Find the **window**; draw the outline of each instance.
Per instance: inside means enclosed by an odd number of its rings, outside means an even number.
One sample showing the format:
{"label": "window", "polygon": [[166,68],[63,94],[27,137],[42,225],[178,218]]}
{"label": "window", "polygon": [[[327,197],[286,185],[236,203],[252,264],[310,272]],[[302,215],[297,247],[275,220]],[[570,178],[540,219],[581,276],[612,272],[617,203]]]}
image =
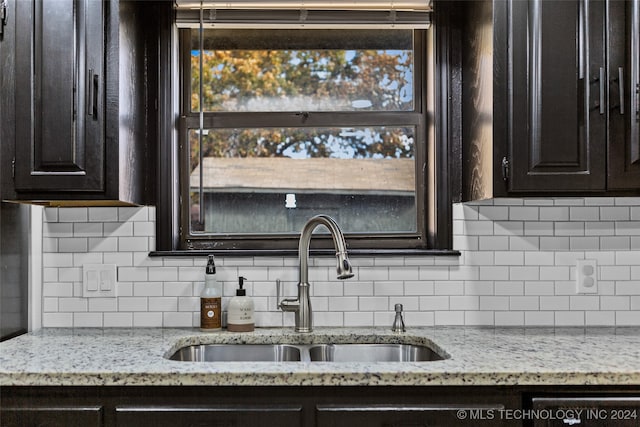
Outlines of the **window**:
{"label": "window", "polygon": [[[177,47],[180,74],[177,173],[179,184],[172,209],[158,209],[159,230],[177,218],[172,239],[158,238],[158,249],[218,251],[248,254],[296,251],[300,229],[310,217],[321,212],[333,216],[343,229],[350,249],[355,252],[416,251],[448,248],[434,237],[436,204],[435,153],[433,38],[430,30],[401,28],[369,29],[222,28],[180,28]],[[330,238],[313,240],[314,248],[331,248]]]}

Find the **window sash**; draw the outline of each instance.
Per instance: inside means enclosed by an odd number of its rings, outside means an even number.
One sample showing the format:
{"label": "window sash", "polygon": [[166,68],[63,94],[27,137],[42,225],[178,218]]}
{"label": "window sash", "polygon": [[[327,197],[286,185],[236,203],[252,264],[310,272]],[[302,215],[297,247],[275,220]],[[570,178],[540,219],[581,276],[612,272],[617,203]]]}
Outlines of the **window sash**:
{"label": "window sash", "polygon": [[[390,26],[396,28],[429,28],[431,21],[432,0],[366,0],[339,0],[335,1],[313,0],[254,1],[250,0],[220,1],[177,0],[176,21],[179,28],[198,28],[202,16],[202,23],[205,27],[253,28],[257,27],[296,28],[345,28],[345,26],[376,28],[382,26]],[[203,12],[201,16],[200,10],[201,6]]]}
{"label": "window sash", "polygon": [[[414,111],[368,112],[310,112],[304,115],[294,112],[203,112],[203,129],[279,127],[351,127],[380,125],[391,126],[412,126],[416,128],[415,152],[416,182],[415,198],[417,219],[415,232],[370,233],[345,233],[351,248],[358,250],[427,249],[427,243],[427,157],[427,130],[429,126],[424,109],[426,105],[424,92],[426,77],[424,34],[418,31],[414,39]],[[191,69],[190,54],[190,30],[181,30],[181,67],[182,73],[181,118],[179,122],[179,132],[180,190],[182,202],[180,206],[180,248],[189,250],[212,249],[242,251],[295,251],[300,233],[275,233],[264,235],[252,234],[190,233],[190,179],[188,135],[189,131],[200,127],[200,112],[191,112],[191,98],[190,75]],[[313,241],[314,248],[332,248],[331,238],[321,236]]]}

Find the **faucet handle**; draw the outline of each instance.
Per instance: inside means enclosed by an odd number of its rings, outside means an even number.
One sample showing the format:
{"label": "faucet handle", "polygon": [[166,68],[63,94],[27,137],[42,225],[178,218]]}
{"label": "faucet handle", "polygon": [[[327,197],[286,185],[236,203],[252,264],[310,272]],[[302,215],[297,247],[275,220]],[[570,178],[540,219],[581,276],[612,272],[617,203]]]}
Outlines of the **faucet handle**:
{"label": "faucet handle", "polygon": [[401,333],[406,331],[405,325],[403,317],[403,305],[401,304],[395,304],[394,308],[395,310],[395,318],[392,327],[392,332],[396,332]]}
{"label": "faucet handle", "polygon": [[276,279],[276,306],[278,309],[282,308],[282,303],[288,300],[287,299],[287,298],[283,296],[281,300],[281,294],[283,293],[281,289],[282,285],[282,281],[280,279]]}
{"label": "faucet handle", "polygon": [[278,279],[276,279],[276,295],[277,293],[276,300],[276,307],[279,308],[280,306],[280,301],[281,285],[281,281],[278,277]]}

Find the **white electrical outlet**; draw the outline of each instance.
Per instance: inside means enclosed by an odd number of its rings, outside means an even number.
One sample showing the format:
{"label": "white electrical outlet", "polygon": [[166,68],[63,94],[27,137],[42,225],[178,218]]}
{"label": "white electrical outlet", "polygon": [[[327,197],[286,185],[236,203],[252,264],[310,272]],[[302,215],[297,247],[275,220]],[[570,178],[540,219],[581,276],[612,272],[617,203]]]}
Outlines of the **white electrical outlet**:
{"label": "white electrical outlet", "polygon": [[597,260],[584,260],[577,260],[576,267],[576,293],[581,294],[592,294],[598,292],[597,265]]}
{"label": "white electrical outlet", "polygon": [[83,267],[83,297],[116,297],[116,286],[117,282],[116,275],[116,264],[85,264]]}

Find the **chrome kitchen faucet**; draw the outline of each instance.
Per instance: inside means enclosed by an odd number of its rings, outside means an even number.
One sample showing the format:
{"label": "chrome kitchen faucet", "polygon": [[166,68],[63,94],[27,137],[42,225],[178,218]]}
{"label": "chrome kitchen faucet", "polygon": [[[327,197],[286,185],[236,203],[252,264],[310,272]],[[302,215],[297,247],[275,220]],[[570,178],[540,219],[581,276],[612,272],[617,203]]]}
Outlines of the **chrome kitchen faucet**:
{"label": "chrome kitchen faucet", "polygon": [[313,231],[318,226],[323,225],[329,230],[335,247],[337,262],[337,278],[342,280],[350,278],[354,276],[350,262],[347,255],[346,245],[342,231],[334,219],[326,215],[321,214],[310,218],[304,226],[302,230],[299,242],[299,272],[298,295],[297,299],[285,299],[281,301],[279,296],[280,290],[280,282],[277,286],[279,308],[286,312],[295,312],[295,332],[311,332],[313,328],[312,321],[312,311],[309,291],[310,285],[308,281],[308,269],[309,249]]}

